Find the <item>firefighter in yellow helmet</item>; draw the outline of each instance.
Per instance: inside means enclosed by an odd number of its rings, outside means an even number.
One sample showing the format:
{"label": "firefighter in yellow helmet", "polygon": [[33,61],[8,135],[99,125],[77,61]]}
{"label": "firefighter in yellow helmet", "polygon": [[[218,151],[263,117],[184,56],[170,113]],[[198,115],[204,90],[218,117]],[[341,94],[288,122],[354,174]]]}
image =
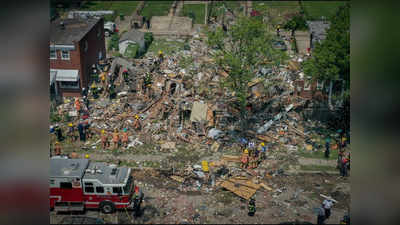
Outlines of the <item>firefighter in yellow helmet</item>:
{"label": "firefighter in yellow helmet", "polygon": [[135,130],[140,130],[141,128],[140,119],[139,115],[135,115],[135,120],[133,125]]}
{"label": "firefighter in yellow helmet", "polygon": [[159,59],[159,63],[161,64],[163,60],[164,56],[163,52],[162,52],[160,49],[158,53]]}
{"label": "firefighter in yellow helmet", "polygon": [[248,149],[245,149],[242,154],[241,159],[241,168],[247,168],[249,160],[249,153]]}
{"label": "firefighter in yellow helmet", "polygon": [[103,150],[105,150],[108,144],[108,135],[105,131],[104,129],[102,130],[101,131],[101,138],[102,146]]}
{"label": "firefighter in yellow helmet", "polygon": [[75,141],[74,130],[73,124],[71,123],[69,123],[68,126],[68,132],[67,134],[71,141],[71,142]]}
{"label": "firefighter in yellow helmet", "polygon": [[264,160],[266,157],[266,151],[267,147],[266,147],[264,142],[262,142],[259,147],[260,153],[260,161]]}

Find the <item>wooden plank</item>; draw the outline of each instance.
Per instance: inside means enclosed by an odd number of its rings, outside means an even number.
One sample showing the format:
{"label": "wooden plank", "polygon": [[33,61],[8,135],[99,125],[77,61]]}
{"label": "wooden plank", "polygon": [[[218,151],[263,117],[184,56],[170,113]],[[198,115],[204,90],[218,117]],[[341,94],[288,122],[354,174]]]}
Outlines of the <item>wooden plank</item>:
{"label": "wooden plank", "polygon": [[177,176],[173,176],[175,175],[171,176],[170,177],[170,178],[176,181],[183,183],[184,182],[184,178]]}
{"label": "wooden plank", "polygon": [[249,187],[257,190],[258,188],[259,190],[260,186],[259,184],[256,184],[251,181],[247,179],[246,180],[242,179],[232,178],[230,179],[229,180],[229,181],[235,183]]}
{"label": "wooden plank", "polygon": [[255,193],[256,191],[257,190],[243,185],[239,185],[239,187],[237,187],[236,188],[235,183],[229,181],[225,181],[220,185],[223,187],[239,196],[247,200],[250,199]]}
{"label": "wooden plank", "polygon": [[267,190],[272,191],[272,188],[271,188],[265,184],[264,183],[260,183],[260,186]]}
{"label": "wooden plank", "polygon": [[222,160],[230,162],[240,162],[240,156],[224,155],[222,156]]}
{"label": "wooden plank", "polygon": [[320,195],[320,196],[326,199],[331,200],[336,203],[337,203],[339,202],[332,198],[332,197],[321,194]]}

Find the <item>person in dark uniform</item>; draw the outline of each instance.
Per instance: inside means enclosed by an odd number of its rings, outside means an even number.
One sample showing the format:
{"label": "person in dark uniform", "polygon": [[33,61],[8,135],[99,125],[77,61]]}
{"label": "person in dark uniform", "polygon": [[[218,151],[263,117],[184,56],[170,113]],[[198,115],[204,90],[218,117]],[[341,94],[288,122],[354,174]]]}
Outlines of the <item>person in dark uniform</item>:
{"label": "person in dark uniform", "polygon": [[248,209],[249,210],[248,215],[250,216],[254,216],[254,215],[256,211],[255,199],[253,198],[251,198],[249,202]]}
{"label": "person in dark uniform", "polygon": [[58,126],[57,126],[55,130],[56,132],[57,139],[59,142],[63,140],[63,137],[61,128]]}
{"label": "person in dark uniform", "polygon": [[326,139],[325,148],[326,148],[325,153],[325,158],[329,159],[330,151],[330,139],[328,138]]}
{"label": "person in dark uniform", "polygon": [[141,214],[141,208],[140,210],[141,203],[143,200],[143,193],[140,191],[138,186],[135,186],[135,191],[133,195],[134,209],[134,217],[139,217]]}

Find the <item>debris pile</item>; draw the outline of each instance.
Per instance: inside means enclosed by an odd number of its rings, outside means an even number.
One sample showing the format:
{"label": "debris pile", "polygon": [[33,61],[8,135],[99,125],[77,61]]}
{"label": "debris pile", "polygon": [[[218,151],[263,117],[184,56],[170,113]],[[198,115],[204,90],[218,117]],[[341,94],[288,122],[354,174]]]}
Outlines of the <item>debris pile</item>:
{"label": "debris pile", "polygon": [[[199,157],[197,162],[178,169],[168,176],[172,181],[180,183],[180,191],[209,191],[220,188],[224,188],[245,199],[249,199],[257,191],[274,191],[273,187],[265,181],[266,178],[283,174],[282,168],[273,163],[283,155],[278,152],[283,148],[289,153],[303,148],[311,151],[320,147],[315,139],[311,138],[317,132],[312,128],[317,125],[312,121],[305,121],[301,111],[311,101],[295,95],[293,82],[300,76],[299,64],[300,58],[294,59],[286,66],[268,68],[261,65],[254,73],[258,75],[248,85],[251,91],[248,97],[249,105],[247,119],[252,125],[244,132],[240,130],[239,109],[235,107],[233,93],[225,89],[221,89],[219,83],[223,78],[229,76],[229,71],[220,70],[212,59],[212,50],[209,51],[203,38],[198,35],[188,42],[188,47],[172,55],[165,55],[160,51],[158,55],[148,54],[142,59],[128,60],[121,58],[112,58],[95,66],[95,75],[100,77],[90,87],[83,100],[78,98],[83,107],[78,111],[75,106],[77,101],[70,98],[64,98],[64,103],[57,107],[58,113],[63,119],[54,125],[67,130],[67,122],[77,126],[81,123],[86,123],[90,127],[92,135],[85,145],[90,145],[92,149],[100,147],[102,129],[107,134],[124,131],[129,135],[125,149],[134,149],[146,144],[157,145],[160,152],[174,152],[183,145],[190,145],[194,148],[186,151],[203,151],[218,155],[219,159],[214,157],[207,161]],[[251,149],[248,157],[249,163],[253,163],[252,168],[239,166],[242,162],[241,155],[245,149]],[[254,143],[266,143],[264,151],[269,160],[258,155],[262,148]],[[207,166],[198,164],[202,159]]]}

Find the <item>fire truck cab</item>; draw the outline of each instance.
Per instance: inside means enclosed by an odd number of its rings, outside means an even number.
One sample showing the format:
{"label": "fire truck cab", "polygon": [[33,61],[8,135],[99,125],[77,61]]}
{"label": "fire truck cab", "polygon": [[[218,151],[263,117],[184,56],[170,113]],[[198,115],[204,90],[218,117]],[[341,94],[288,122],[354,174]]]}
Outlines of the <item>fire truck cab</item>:
{"label": "fire truck cab", "polygon": [[116,166],[98,162],[91,162],[87,159],[50,158],[50,178],[49,182],[50,190],[50,208],[59,211],[82,211],[87,208],[100,209],[104,213],[112,213],[117,209],[125,208],[132,209],[139,206],[143,198],[141,191],[135,193],[134,183],[130,168]]}

